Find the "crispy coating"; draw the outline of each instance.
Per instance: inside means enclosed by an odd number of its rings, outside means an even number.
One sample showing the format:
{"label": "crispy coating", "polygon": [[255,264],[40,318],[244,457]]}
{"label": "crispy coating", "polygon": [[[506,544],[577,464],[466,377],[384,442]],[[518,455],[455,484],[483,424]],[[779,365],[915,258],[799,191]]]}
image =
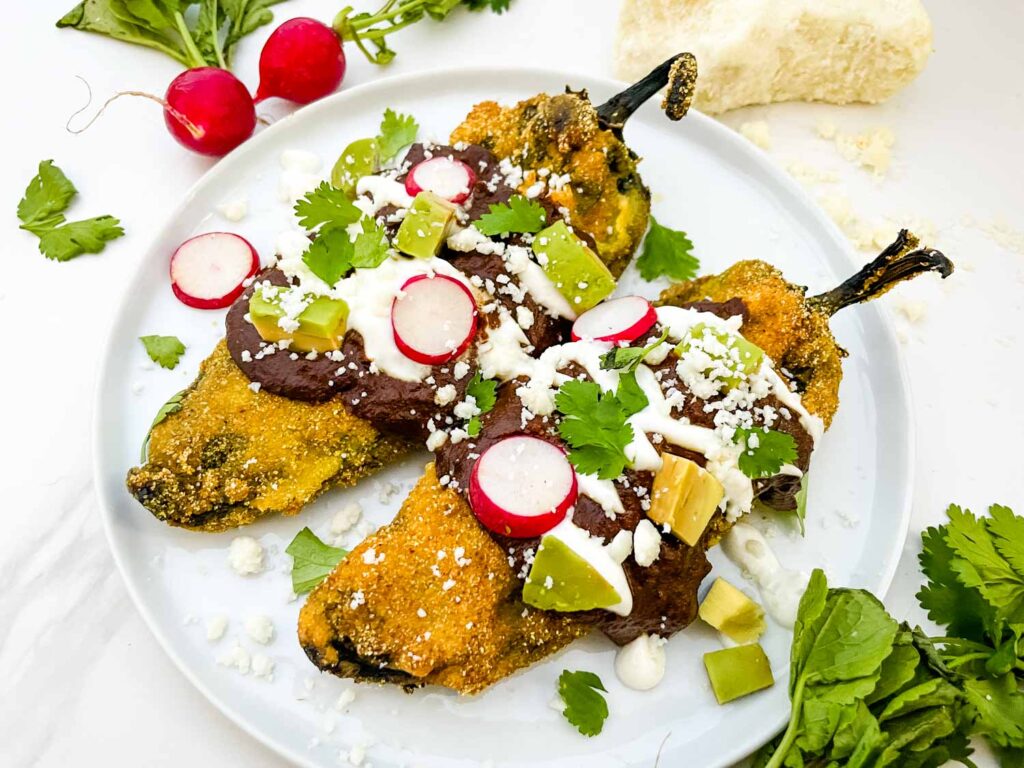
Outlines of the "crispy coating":
{"label": "crispy coating", "polygon": [[360,543],[312,593],[300,613],[298,635],[305,652],[318,668],[362,681],[390,682],[410,688],[435,683],[469,695],[556,651],[590,630],[568,614],[540,611],[524,605],[519,596],[521,587],[501,547],[485,532],[460,494],[439,484],[432,464],[428,464],[424,474],[393,521]]}
{"label": "crispy coating", "polygon": [[128,472],[128,491],[159,519],[176,526],[215,532],[238,526],[272,513],[292,515],[330,486],[351,485],[397,458],[409,447],[402,439],[381,434],[367,422],[353,416],[337,401],[313,404],[252,390],[248,378],[237,368],[222,340],[203,364],[196,380],[185,393],[180,408],[151,430],[146,464]]}
{"label": "crispy coating", "polygon": [[800,389],[802,401],[807,410],[821,418],[828,428],[838,407],[842,367],[841,362],[846,353],[837,343],[829,327],[829,317],[807,300],[805,288],[786,281],[778,269],[760,260],[740,261],[719,274],[706,276],[671,286],[660,295],[659,304],[678,305],[701,300],[724,301],[733,298],[743,299],[751,315],[742,328],[743,336],[763,349],[776,365],[792,373]]}
{"label": "crispy coating", "polygon": [[637,169],[638,158],[614,131],[603,127],[585,91],[551,96],[542,94],[505,108],[492,101],[477,104],[462,123],[452,132],[451,140],[480,144],[502,159],[508,158],[526,171],[521,188],[523,192],[538,180],[537,171],[546,167],[552,174],[569,175],[569,183],[548,193],[552,202],[569,210],[570,221],[593,237],[599,255],[616,277],[624,270],[646,231],[650,209],[650,192],[643,184]]}

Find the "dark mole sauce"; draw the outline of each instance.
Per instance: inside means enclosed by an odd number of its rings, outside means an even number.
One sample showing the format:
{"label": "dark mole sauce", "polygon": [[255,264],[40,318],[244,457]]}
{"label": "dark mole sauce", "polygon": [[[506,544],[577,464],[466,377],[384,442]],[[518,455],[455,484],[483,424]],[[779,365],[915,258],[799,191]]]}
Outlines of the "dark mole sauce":
{"label": "dark mole sauce", "polygon": [[[350,330],[343,339],[341,362],[321,353],[312,358],[284,350],[257,357],[266,344],[245,316],[254,286],[247,288],[227,314],[227,344],[232,358],[249,379],[271,394],[318,403],[339,396],[354,414],[371,422],[377,428],[421,440],[428,436],[427,421],[433,417],[439,429],[459,423],[450,415],[455,404],[464,399],[466,387],[476,371],[475,343],[458,359],[432,368],[433,383],[402,381],[372,370],[359,333]],[[702,547],[691,547],[670,535],[664,535],[658,560],[643,568],[631,556],[622,564],[633,595],[633,612],[624,617],[599,609],[578,614],[621,646],[646,633],[667,637],[690,625],[697,613],[697,588],[711,567]],[[495,408],[483,415],[481,434],[456,444],[448,441],[436,455],[438,474],[466,496],[474,460],[493,443],[513,434],[530,434],[561,445],[554,419],[538,416],[523,422],[523,407],[515,393],[522,380],[502,385]],[[460,222],[466,225],[488,212],[491,205],[507,201],[516,191],[505,183],[493,154],[475,144],[462,148],[416,145],[411,148],[402,167],[409,168],[430,156],[448,156],[468,164],[478,176]],[[615,483],[625,511],[611,520],[591,498],[580,494],[572,514],[573,523],[608,541],[620,530],[632,530],[647,517],[642,505],[653,483],[654,473],[629,470]],[[531,310],[535,322],[524,332],[536,353],[568,340],[569,322],[551,316],[527,293],[521,305],[499,290],[492,298],[513,314],[519,305]],[[439,255],[465,274],[498,285],[502,274],[515,281],[499,255],[444,249]],[[677,378],[673,362],[669,358],[652,369],[661,371],[663,389],[673,384],[685,395],[682,415],[699,426],[713,427],[713,417]],[[798,478],[778,476],[755,482],[755,495],[780,509],[794,508]],[[509,556],[510,566],[523,577],[541,538],[516,539],[490,534]],[[791,434],[797,443],[801,470],[807,467],[813,442],[795,417],[778,420],[774,428]],[[747,319],[747,308],[740,299],[720,303],[696,302],[685,306],[726,317],[741,315]],[[394,207],[384,207],[377,214],[392,238],[399,226]],[[256,279],[282,286],[289,284],[284,274],[275,269],[264,269]],[[451,383],[457,396],[445,407],[435,404],[436,389]],[[661,448],[706,466],[704,456],[664,443]],[[482,315],[478,335],[497,324],[497,311]],[[461,361],[469,366],[468,372],[456,380],[455,365]],[[562,215],[543,200],[550,223]],[[522,244],[522,239],[512,235],[507,242]],[[767,397],[763,404],[782,405]]]}
{"label": "dark mole sauce", "polygon": [[[321,402],[338,396],[352,412],[382,430],[421,440],[428,436],[427,422],[433,417],[436,427],[448,427],[459,422],[451,415],[455,405],[465,397],[465,390],[476,371],[475,349],[480,337],[459,358],[431,368],[432,383],[400,380],[374,370],[366,356],[361,336],[353,330],[345,335],[341,349],[343,360],[322,353],[309,357],[304,353],[278,349],[270,354],[260,352],[269,346],[245,317],[255,284],[265,281],[284,287],[289,281],[279,269],[264,269],[229,309],[226,321],[226,340],[231,357],[248,378],[267,392],[292,399]],[[430,156],[450,156],[469,165],[477,176],[471,195],[464,206],[466,223],[474,221],[494,204],[507,201],[516,191],[506,184],[492,153],[474,144],[457,150],[452,147],[412,145],[402,166],[408,168]],[[520,305],[509,296],[500,292],[493,298],[512,313],[518,305],[530,309],[535,320],[531,328],[523,332],[537,353],[568,338],[568,321],[551,317],[528,293]],[[500,256],[475,252],[457,252],[444,248],[439,255],[466,275],[499,285],[498,276],[504,275],[514,282],[516,278],[508,273]],[[436,390],[450,384],[456,389],[456,397],[442,407],[435,403]],[[387,206],[378,211],[391,238],[397,231],[400,222],[387,220],[396,210]],[[497,311],[482,315],[477,334],[486,334],[487,328],[497,322]],[[454,373],[457,362],[467,363],[469,371],[456,380]]]}
{"label": "dark mole sauce", "polygon": [[[600,610],[583,612],[578,615],[599,629],[617,644],[624,645],[644,633],[667,637],[688,626],[697,615],[697,588],[711,568],[705,554],[706,546],[691,547],[667,533],[662,538],[659,558],[648,567],[639,566],[631,555],[622,565],[633,596],[633,609],[627,617]],[[562,446],[554,418],[536,416],[524,422],[522,405],[515,393],[522,379],[502,386],[494,409],[482,417],[482,428],[479,437],[456,444],[448,443],[437,452],[438,476],[448,475],[451,484],[464,494],[468,493],[470,475],[476,459],[490,446],[506,437],[517,434],[529,434]],[[627,470],[623,478],[615,481],[624,512],[610,519],[596,501],[584,495],[579,496],[572,514],[574,524],[609,542],[620,529],[632,531],[647,517],[642,505],[653,485],[654,473]],[[698,426],[713,427],[713,414],[704,411],[703,402],[690,393],[676,375],[674,361],[669,357],[651,369],[660,371],[663,390],[675,385],[685,396],[684,407],[681,414]],[[528,563],[540,542],[540,537],[521,539],[510,538],[492,533],[492,537],[504,548],[514,571],[524,578],[529,569]],[[813,443],[794,417],[788,420],[781,418],[772,427],[793,434],[798,446],[798,466],[806,469]],[[700,302],[686,306],[726,318],[737,314],[746,316],[747,310],[740,300],[722,303]],[[666,441],[660,444],[661,449],[692,460],[702,467],[707,464],[703,455],[672,445]],[[562,372],[572,375],[586,375],[580,367],[574,366]],[[762,404],[780,406],[773,398],[764,398]]]}

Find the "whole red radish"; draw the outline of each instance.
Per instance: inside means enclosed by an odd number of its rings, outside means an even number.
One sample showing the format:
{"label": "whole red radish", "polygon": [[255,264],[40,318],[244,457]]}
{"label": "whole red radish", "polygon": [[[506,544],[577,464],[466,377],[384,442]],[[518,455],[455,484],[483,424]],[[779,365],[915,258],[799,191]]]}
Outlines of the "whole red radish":
{"label": "whole red radish", "polygon": [[176,77],[167,89],[164,101],[165,123],[172,134],[185,147],[204,155],[219,156],[226,154],[250,137],[255,130],[256,122],[255,106],[247,89],[235,76],[226,70],[214,67],[202,67],[187,70]]}
{"label": "whole red radish", "polygon": [[269,37],[262,50],[259,64],[260,80],[255,99],[257,103],[271,97],[278,97],[305,105],[334,91],[342,81],[347,66],[340,38],[332,28],[312,18],[300,17],[283,22]]}

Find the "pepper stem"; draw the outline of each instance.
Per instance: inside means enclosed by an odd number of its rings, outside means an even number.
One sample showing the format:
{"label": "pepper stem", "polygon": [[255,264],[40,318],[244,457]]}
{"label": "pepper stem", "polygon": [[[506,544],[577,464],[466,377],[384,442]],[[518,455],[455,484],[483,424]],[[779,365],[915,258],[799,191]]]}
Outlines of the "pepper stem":
{"label": "pepper stem", "polygon": [[954,266],[946,256],[937,250],[925,247],[918,248],[919,238],[903,228],[895,241],[876,258],[834,289],[807,299],[810,305],[829,316],[848,306],[871,300],[882,295],[899,283],[927,272],[938,272],[943,279],[952,274]]}
{"label": "pepper stem", "polygon": [[604,126],[620,134],[627,119],[645,102],[667,85],[668,90],[661,105],[670,119],[679,120],[686,114],[692,101],[697,75],[697,62],[692,54],[684,52],[676,55],[662,63],[643,78],[611,98],[596,109],[599,118]]}

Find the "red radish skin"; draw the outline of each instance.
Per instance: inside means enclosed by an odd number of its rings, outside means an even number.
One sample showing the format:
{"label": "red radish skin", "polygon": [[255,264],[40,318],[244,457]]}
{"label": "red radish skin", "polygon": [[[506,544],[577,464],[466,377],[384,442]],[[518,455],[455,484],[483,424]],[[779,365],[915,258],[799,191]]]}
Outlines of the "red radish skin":
{"label": "red radish skin", "polygon": [[476,181],[476,174],[470,166],[456,159],[441,156],[422,161],[412,168],[406,177],[405,185],[407,193],[413,197],[423,191],[429,191],[455,204],[460,204],[468,198]]}
{"label": "red radish skin", "polygon": [[528,538],[542,535],[562,521],[578,498],[578,484],[575,472],[560,447],[539,438],[527,435],[515,435],[499,441],[486,449],[474,465],[470,477],[469,500],[475,515],[486,528],[498,534],[515,538]]}
{"label": "red radish skin", "polygon": [[212,156],[223,156],[253,135],[256,124],[255,105],[246,87],[230,72],[214,67],[202,67],[188,70],[177,76],[168,87],[164,101],[164,115],[166,126],[179,143],[200,154]]}
{"label": "red radish skin", "polygon": [[655,307],[647,300],[638,296],[627,296],[605,301],[580,315],[573,324],[571,335],[572,341],[589,340],[619,343],[634,341],[648,331],[658,321]]}
{"label": "red radish skin", "polygon": [[220,309],[231,305],[244,289],[244,282],[258,272],[260,265],[258,253],[248,241],[236,234],[223,232],[213,232],[197,236],[182,243],[171,257],[170,266],[171,287],[176,297],[186,305],[200,309]]}
{"label": "red radish skin", "polygon": [[260,81],[255,98],[256,104],[270,97],[277,97],[301,104],[306,104],[326,96],[338,88],[345,74],[346,62],[340,38],[332,28],[312,18],[298,17],[284,22],[274,30],[263,47],[259,62]]}
{"label": "red radish skin", "polygon": [[475,335],[478,319],[476,303],[469,289],[460,280],[441,274],[421,274],[411,278],[402,285],[399,296],[394,299],[391,312],[393,336],[397,347],[405,356],[417,362],[428,365],[440,364],[455,359],[465,351]]}

